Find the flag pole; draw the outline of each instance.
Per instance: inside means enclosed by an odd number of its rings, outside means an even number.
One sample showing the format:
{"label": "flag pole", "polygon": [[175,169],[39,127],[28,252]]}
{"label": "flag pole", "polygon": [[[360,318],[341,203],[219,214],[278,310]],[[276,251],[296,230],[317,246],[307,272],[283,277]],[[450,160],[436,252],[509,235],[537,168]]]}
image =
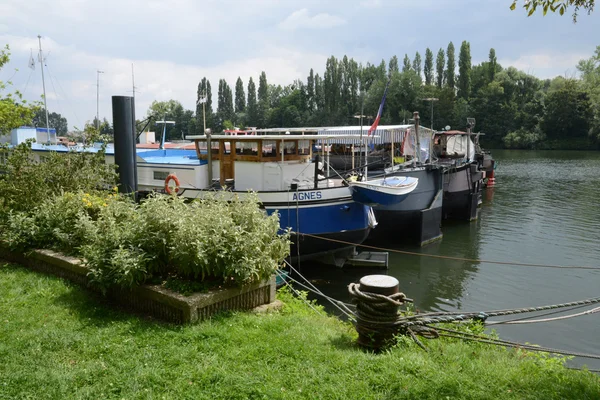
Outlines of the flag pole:
{"label": "flag pole", "polygon": [[47,102],[46,97],[45,84],[43,68],[43,56],[41,42],[41,35],[38,35],[39,45],[39,56],[38,58],[40,63],[41,69],[43,88],[44,104],[46,121],[47,137],[47,144],[50,144],[49,118],[48,113]]}

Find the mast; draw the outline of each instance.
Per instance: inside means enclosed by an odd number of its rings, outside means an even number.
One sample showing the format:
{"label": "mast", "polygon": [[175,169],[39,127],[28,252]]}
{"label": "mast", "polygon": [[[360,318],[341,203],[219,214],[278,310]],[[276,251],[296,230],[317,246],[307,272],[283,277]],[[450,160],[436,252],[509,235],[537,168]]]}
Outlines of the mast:
{"label": "mast", "polygon": [[44,104],[46,121],[47,137],[47,144],[51,144],[50,143],[49,120],[46,95],[45,86],[43,62],[43,55],[41,43],[41,35],[38,35],[39,45],[39,54],[38,59],[40,63],[42,75],[43,90],[44,100]]}
{"label": "mast", "polygon": [[101,73],[105,73],[103,71],[97,70],[97,103],[96,126],[97,130],[99,130],[100,125],[99,116],[99,76]]}
{"label": "mast", "polygon": [[417,149],[416,150],[416,158],[418,163],[421,163],[421,152],[419,135],[420,121],[419,112],[415,111],[413,114],[414,121],[415,125],[416,145]]}
{"label": "mast", "polygon": [[132,72],[132,90],[134,101],[135,99],[135,94],[136,90],[134,78],[134,65],[132,62],[131,66]]}

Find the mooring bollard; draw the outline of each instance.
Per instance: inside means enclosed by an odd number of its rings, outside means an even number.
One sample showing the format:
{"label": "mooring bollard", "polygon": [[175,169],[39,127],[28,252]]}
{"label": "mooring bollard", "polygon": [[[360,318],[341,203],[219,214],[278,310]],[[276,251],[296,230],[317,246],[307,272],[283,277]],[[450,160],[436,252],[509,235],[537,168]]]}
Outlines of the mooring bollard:
{"label": "mooring bollard", "polygon": [[357,343],[363,347],[378,350],[388,345],[392,340],[397,332],[396,322],[398,318],[398,307],[404,304],[406,296],[399,291],[399,281],[393,277],[385,275],[369,275],[360,279],[359,284],[352,283],[348,286],[350,294],[357,309],[357,316],[356,329],[359,335]]}

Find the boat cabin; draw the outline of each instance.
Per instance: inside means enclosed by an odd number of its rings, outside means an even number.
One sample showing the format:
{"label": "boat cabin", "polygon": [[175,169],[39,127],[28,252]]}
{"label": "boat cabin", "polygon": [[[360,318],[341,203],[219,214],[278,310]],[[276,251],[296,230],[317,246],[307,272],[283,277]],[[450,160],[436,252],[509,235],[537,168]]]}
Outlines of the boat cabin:
{"label": "boat cabin", "polygon": [[475,157],[475,145],[469,136],[475,136],[476,134],[455,130],[436,132],[433,139],[434,140],[432,148],[433,155],[439,159],[448,159],[452,160],[461,159],[468,159],[469,161],[473,161]]}
{"label": "boat cabin", "polygon": [[313,155],[313,145],[317,138],[313,138],[302,135],[219,135],[206,136],[189,136],[188,138],[194,140],[197,155],[199,159],[209,161],[208,142],[210,141],[212,172],[211,181],[218,181],[221,186],[233,188],[237,191],[255,190],[260,191],[276,191],[289,190],[293,183],[297,184],[299,188],[313,188],[315,170],[309,166]]}

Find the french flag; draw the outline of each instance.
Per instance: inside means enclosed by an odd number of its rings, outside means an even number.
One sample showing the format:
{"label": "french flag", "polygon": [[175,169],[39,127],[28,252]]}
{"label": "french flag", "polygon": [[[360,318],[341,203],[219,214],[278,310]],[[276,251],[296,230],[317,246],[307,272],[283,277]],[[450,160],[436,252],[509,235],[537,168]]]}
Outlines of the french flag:
{"label": "french flag", "polygon": [[368,131],[368,136],[369,136],[374,132],[375,132],[378,126],[380,119],[382,115],[383,109],[385,102],[387,92],[391,79],[389,79],[386,85],[382,100],[375,120],[372,125]]}

